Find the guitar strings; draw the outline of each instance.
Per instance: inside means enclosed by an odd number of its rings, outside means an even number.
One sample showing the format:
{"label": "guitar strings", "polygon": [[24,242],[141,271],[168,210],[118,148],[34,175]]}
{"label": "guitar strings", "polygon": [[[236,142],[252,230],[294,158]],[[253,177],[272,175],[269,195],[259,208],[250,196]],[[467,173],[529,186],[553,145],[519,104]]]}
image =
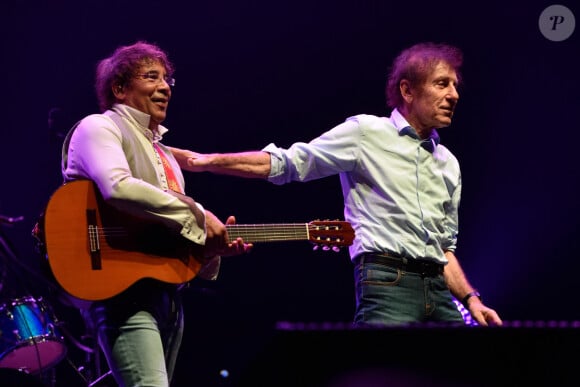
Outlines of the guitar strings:
{"label": "guitar strings", "polygon": [[[333,225],[327,225],[323,226],[304,223],[277,223],[273,224],[259,224],[245,225],[241,224],[225,225],[231,239],[240,237],[250,242],[265,242],[301,240],[310,240],[322,242],[339,242],[344,241],[341,227]],[[112,226],[100,227],[90,226],[89,235],[93,240],[97,234],[99,241],[103,238],[120,237],[125,237],[131,235],[126,228]]]}

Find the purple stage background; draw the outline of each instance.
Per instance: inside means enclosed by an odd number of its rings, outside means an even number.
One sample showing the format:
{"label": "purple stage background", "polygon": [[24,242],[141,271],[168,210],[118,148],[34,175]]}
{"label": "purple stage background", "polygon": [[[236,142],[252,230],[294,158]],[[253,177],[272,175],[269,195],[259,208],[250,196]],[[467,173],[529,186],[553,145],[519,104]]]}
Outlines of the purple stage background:
{"label": "purple stage background", "polygon": [[[2,290],[6,299],[28,295],[44,298],[45,286],[25,269],[40,266],[30,232],[48,197],[60,185],[60,136],[78,119],[97,110],[93,86],[95,63],[119,45],[145,39],[166,49],[176,66],[176,84],[166,125],[170,130],[164,142],[202,152],[236,151],[261,148],[271,142],[286,146],[297,140],[307,141],[356,113],[386,114],[384,91],[387,67],[400,50],[418,41],[448,42],[460,46],[465,52],[464,82],[453,126],[439,131],[443,141],[461,162],[464,187],[461,206],[458,256],[472,282],[506,321],[580,321],[577,297],[580,292],[579,216],[578,111],[580,104],[580,36],[577,30],[566,41],[550,41],[541,33],[538,22],[543,9],[553,4],[565,5],[579,18],[580,8],[577,2],[529,1],[516,6],[504,1],[471,2],[307,1],[93,1],[45,0],[2,4],[1,9],[3,123],[1,127],[3,184],[0,193],[0,214],[25,220],[0,229],[17,254],[6,263],[16,273]],[[262,349],[278,322],[349,322],[353,312],[352,270],[347,252],[314,251],[308,242],[257,245],[250,255],[223,259],[221,276],[215,284],[195,282],[185,291],[187,331],[177,373],[178,385],[229,385],[219,371],[228,369],[232,378]],[[239,223],[306,222],[317,219],[342,219],[342,197],[337,176],[304,184],[275,186],[266,182],[205,174],[186,174],[188,193],[222,219],[235,214]],[[68,324],[75,337],[83,331],[74,311],[54,305],[58,319]],[[58,368],[57,382],[73,387],[78,380],[64,361]],[[72,362],[83,364],[83,356],[68,342]]]}

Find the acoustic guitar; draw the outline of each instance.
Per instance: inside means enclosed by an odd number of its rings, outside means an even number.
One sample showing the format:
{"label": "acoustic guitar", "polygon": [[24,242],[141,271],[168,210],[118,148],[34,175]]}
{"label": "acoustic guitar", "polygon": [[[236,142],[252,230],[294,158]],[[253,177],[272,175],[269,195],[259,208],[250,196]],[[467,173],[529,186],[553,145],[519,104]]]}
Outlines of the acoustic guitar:
{"label": "acoustic guitar", "polygon": [[[49,199],[39,228],[51,272],[60,286],[70,295],[81,300],[93,301],[107,299],[120,293],[139,280],[145,278],[153,278],[167,283],[180,284],[193,280],[201,268],[201,246],[190,242],[165,226],[151,223],[118,211],[104,201],[95,184],[89,180],[79,180],[66,183],[58,188]],[[316,245],[334,249],[351,245],[354,238],[354,232],[349,222],[316,220],[306,223],[244,224],[226,225],[230,240],[240,237],[247,243],[293,241],[308,240]]]}

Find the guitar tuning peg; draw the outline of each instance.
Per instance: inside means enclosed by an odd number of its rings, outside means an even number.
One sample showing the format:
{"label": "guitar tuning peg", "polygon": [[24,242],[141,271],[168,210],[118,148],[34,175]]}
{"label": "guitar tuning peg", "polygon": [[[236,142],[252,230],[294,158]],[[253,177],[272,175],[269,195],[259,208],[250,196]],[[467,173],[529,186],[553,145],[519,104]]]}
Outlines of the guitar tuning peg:
{"label": "guitar tuning peg", "polygon": [[326,245],[325,245],[322,247],[323,251],[327,251],[330,250],[330,247]]}
{"label": "guitar tuning peg", "polygon": [[332,249],[334,252],[339,252],[340,250],[341,249],[337,246],[333,246]]}
{"label": "guitar tuning peg", "polygon": [[313,247],[313,251],[317,251],[319,249],[319,245],[316,245],[316,243]]}

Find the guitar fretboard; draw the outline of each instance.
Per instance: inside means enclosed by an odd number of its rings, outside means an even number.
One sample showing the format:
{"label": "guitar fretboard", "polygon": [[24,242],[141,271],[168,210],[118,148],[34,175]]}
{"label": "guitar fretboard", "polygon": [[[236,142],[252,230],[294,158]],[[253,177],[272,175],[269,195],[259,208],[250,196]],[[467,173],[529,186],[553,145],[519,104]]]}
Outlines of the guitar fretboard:
{"label": "guitar fretboard", "polygon": [[252,224],[248,225],[240,224],[226,225],[230,239],[234,239],[239,237],[243,238],[245,242],[266,242],[279,241],[302,240],[309,240],[309,228],[307,223],[276,223],[274,224]]}

